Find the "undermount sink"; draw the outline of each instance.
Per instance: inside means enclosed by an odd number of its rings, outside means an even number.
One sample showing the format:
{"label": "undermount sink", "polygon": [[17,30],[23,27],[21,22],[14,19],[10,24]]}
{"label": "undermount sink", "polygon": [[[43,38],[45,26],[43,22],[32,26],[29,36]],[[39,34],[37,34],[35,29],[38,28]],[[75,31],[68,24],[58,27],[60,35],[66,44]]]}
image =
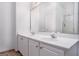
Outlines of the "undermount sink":
{"label": "undermount sink", "polygon": [[49,42],[52,44],[63,46],[67,46],[71,44],[72,46],[72,43],[76,41],[77,40],[71,39],[73,38],[69,38],[58,36],[54,37],[56,38],[51,37],[51,35],[46,35],[48,36],[44,35],[37,34],[33,35],[33,37],[38,38],[39,38],[40,41]]}
{"label": "undermount sink", "polygon": [[48,36],[44,35],[36,34],[32,36],[35,36],[33,37],[44,38],[51,38],[50,34],[49,36],[47,35]]}
{"label": "undermount sink", "polygon": [[58,45],[67,46],[71,44],[72,46],[72,43],[76,40],[73,39],[61,37],[58,37],[54,38],[42,38],[42,40],[46,40],[44,41],[48,42]]}

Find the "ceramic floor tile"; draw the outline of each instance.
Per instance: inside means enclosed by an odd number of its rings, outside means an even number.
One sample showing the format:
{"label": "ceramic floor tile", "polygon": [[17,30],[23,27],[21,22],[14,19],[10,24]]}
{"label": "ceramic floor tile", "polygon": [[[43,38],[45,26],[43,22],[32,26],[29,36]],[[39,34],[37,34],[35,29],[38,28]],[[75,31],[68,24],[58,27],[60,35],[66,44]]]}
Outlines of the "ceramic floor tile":
{"label": "ceramic floor tile", "polygon": [[0,52],[0,56],[21,56],[21,54],[15,51],[9,51],[1,53]]}

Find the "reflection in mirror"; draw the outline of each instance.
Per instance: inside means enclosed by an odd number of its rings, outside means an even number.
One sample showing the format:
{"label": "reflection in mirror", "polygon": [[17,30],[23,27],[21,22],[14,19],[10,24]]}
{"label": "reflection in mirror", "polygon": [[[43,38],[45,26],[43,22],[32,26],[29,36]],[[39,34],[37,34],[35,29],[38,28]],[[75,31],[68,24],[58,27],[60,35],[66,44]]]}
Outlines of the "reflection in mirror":
{"label": "reflection in mirror", "polygon": [[37,33],[38,32],[55,32],[68,33],[72,33],[70,34],[74,33],[78,33],[78,3],[77,2],[73,3],[75,2],[32,2],[31,5],[31,11],[30,9],[31,13],[31,16],[30,14],[31,18],[30,21],[31,19],[31,32]]}

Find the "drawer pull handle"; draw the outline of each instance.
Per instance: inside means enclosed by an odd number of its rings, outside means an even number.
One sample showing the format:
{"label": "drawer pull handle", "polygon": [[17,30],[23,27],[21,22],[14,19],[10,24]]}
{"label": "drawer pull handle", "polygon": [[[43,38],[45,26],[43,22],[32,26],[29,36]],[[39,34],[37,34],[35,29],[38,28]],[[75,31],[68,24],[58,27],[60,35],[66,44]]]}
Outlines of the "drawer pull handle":
{"label": "drawer pull handle", "polygon": [[20,39],[23,40],[23,38]]}
{"label": "drawer pull handle", "polygon": [[41,50],[43,47],[40,47]]}
{"label": "drawer pull handle", "polygon": [[39,46],[34,46],[37,48]]}

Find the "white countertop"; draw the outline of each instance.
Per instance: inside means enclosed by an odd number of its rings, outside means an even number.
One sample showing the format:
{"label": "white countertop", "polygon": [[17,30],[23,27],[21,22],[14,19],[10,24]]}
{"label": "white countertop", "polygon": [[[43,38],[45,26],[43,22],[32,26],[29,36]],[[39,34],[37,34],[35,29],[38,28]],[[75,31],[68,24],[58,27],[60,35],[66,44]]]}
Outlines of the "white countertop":
{"label": "white countertop", "polygon": [[51,39],[50,37],[46,38],[41,38],[41,37],[29,34],[28,35],[26,34],[18,33],[18,34],[31,39],[34,40],[45,43],[55,46],[66,49],[69,49],[75,44],[79,41],[78,39],[75,39],[63,37],[59,37],[52,39],[54,38]]}

